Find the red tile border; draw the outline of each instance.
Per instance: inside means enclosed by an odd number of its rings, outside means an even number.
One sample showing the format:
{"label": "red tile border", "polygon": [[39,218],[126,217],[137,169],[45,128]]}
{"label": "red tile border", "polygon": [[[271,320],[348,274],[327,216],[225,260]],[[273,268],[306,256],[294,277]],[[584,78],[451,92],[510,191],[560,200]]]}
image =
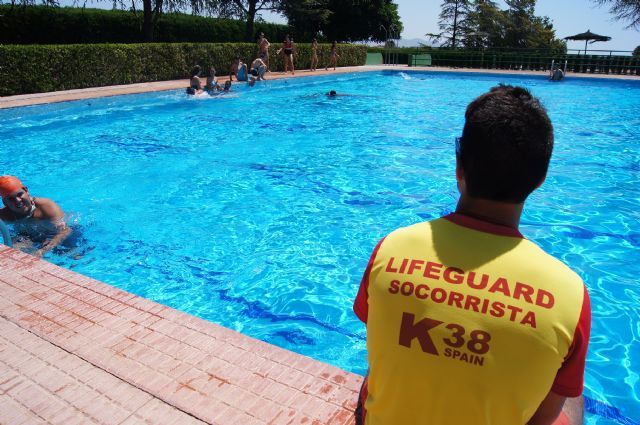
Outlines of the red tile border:
{"label": "red tile border", "polygon": [[12,249],[0,247],[0,423],[97,423],[132,424],[140,423],[177,424],[351,424],[361,377],[147,300]]}

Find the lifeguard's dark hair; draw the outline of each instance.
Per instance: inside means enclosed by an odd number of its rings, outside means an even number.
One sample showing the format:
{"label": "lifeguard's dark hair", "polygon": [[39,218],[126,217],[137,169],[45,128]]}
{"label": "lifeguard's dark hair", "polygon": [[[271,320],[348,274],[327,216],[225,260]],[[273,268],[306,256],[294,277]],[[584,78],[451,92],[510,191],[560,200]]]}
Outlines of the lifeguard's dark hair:
{"label": "lifeguard's dark hair", "polygon": [[525,88],[506,85],[499,85],[477,98],[468,105],[465,115],[465,124],[460,144],[459,160],[462,164],[468,195],[472,197],[511,203],[522,203],[542,182],[547,172],[553,148],[553,127],[545,109],[535,97]]}

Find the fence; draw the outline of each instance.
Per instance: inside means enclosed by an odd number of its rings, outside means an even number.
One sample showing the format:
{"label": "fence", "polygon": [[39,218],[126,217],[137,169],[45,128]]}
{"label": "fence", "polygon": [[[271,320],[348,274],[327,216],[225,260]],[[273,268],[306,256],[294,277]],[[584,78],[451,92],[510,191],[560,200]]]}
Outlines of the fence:
{"label": "fence", "polygon": [[468,50],[428,49],[397,49],[400,63],[408,64],[410,55],[427,53],[431,55],[433,66],[460,68],[467,68],[546,71],[550,69],[552,61],[563,69],[566,61],[566,72],[626,75],[640,75],[640,57],[615,54],[628,52],[604,51],[591,51],[595,54],[560,53],[551,51],[503,50],[478,51]]}

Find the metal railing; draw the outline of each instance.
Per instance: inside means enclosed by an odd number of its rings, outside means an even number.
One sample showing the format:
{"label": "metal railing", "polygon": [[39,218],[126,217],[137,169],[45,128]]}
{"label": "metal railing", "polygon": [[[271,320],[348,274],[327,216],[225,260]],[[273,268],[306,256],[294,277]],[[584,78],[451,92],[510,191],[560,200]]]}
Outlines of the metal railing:
{"label": "metal railing", "polygon": [[587,55],[573,52],[584,52],[584,50],[568,49],[566,53],[551,50],[527,49],[460,50],[432,48],[408,49],[384,49],[398,56],[396,63],[408,64],[410,54],[431,54],[432,66],[460,68],[498,69],[509,70],[549,71],[551,62],[566,64],[566,72],[598,74],[634,75],[640,75],[640,56],[631,56],[629,51],[598,50],[590,50]]}
{"label": "metal railing", "polygon": [[383,54],[383,63],[389,65],[395,65],[400,64],[400,56],[398,52],[396,46],[400,39],[400,34],[396,27],[392,24],[389,28],[389,31],[382,23],[379,27],[385,31],[385,38]]}

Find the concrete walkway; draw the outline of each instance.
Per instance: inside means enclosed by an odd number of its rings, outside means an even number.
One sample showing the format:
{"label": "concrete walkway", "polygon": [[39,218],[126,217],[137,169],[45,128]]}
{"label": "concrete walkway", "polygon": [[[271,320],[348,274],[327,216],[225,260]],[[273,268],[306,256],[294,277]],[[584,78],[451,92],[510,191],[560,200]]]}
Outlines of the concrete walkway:
{"label": "concrete walkway", "polygon": [[170,308],[150,301],[20,252],[0,245],[0,423],[13,425],[46,423],[66,425],[79,424],[219,424],[223,425],[282,424],[354,424],[353,412],[362,378],[334,367],[254,339]]}

